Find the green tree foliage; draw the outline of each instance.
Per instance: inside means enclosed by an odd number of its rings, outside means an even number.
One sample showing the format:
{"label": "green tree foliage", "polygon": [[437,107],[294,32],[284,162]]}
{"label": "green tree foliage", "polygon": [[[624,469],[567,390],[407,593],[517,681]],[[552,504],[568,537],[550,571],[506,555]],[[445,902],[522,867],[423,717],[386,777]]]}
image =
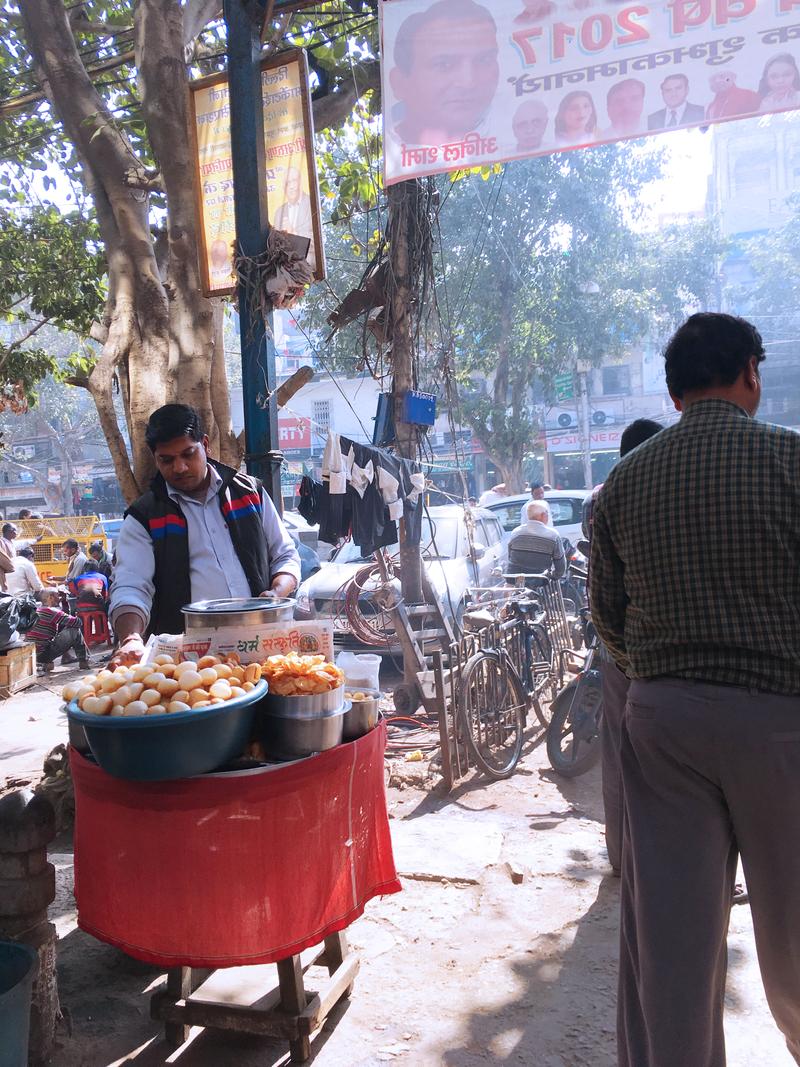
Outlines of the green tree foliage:
{"label": "green tree foliage", "polygon": [[58,355],[45,328],[49,325],[84,336],[88,335],[92,322],[101,315],[104,299],[104,258],[95,225],[77,212],[62,213],[50,204],[23,211],[0,207],[0,261],[4,265],[0,277],[0,314],[7,325],[0,335],[0,405],[18,411],[36,400],[36,384],[47,374],[56,370]]}
{"label": "green tree foliage", "polygon": [[636,224],[638,194],[661,170],[659,154],[620,144],[511,164],[487,182],[474,175],[454,185],[441,212],[443,272],[461,394],[462,415],[512,487],[521,483],[523,460],[541,430],[541,397],[551,395],[554,376],[574,370],[579,361],[596,365],[620,356],[645,337],[667,333],[691,305],[705,304],[713,291],[715,238],[711,227],[693,225],[645,234]]}
{"label": "green tree foliage", "polygon": [[[143,424],[152,408],[178,397],[199,407],[210,427],[213,446],[223,458],[238,463],[239,451],[231,430],[223,361],[219,309],[200,295],[186,92],[188,79],[225,69],[225,41],[220,2],[213,0],[94,0],[65,4],[60,0],[0,0],[0,203],[23,208],[39,202],[86,204],[86,214],[76,212],[62,220],[77,250],[85,245],[84,226],[97,223],[101,258],[73,257],[85,274],[86,292],[59,285],[61,296],[74,298],[74,307],[60,306],[63,321],[77,327],[93,295],[105,284],[103,308],[90,330],[99,344],[95,358],[85,358],[72,379],[91,391],[123,491],[131,499],[149,479],[152,459],[142,439]],[[316,128],[322,130],[340,126],[360,99],[378,87],[377,22],[373,2],[335,0],[295,14],[276,16],[265,31],[265,53],[296,46],[310,48]],[[13,373],[20,397],[29,396],[36,378],[52,368],[52,362],[31,350],[22,362],[16,347],[8,358],[4,374]],[[14,294],[33,303],[24,270],[10,285]],[[128,436],[127,445],[113,398],[119,388]],[[354,175],[355,185],[344,187],[345,206],[361,189]]]}
{"label": "green tree foliage", "polygon": [[791,213],[784,224],[734,248],[723,266],[723,273],[738,279],[726,287],[726,297],[731,311],[751,319],[762,334],[767,356],[762,372],[764,395],[763,414],[768,420],[796,426],[800,420],[800,194],[796,194],[787,201]]}

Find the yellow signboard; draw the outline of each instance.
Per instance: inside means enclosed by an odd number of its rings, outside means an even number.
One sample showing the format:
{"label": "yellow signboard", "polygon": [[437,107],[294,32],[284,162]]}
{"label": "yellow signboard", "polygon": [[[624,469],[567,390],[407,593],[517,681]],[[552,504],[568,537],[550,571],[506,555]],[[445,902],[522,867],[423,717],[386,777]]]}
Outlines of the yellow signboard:
{"label": "yellow signboard", "polygon": [[[314,136],[305,52],[294,51],[264,60],[261,68],[266,165],[266,187],[264,193],[272,226],[311,240],[308,259],[318,280],[325,276],[325,269],[314,146]],[[205,296],[219,296],[233,293],[235,286],[232,262],[235,230],[229,94],[227,74],[218,74],[192,83],[190,120],[196,159],[196,196],[202,280]]]}

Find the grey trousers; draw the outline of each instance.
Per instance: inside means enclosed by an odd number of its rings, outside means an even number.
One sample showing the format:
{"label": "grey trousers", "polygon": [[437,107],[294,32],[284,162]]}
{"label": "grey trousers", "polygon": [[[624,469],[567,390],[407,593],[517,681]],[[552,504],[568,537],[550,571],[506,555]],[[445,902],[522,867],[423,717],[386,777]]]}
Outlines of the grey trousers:
{"label": "grey trousers", "polygon": [[602,681],[603,713],[601,735],[602,763],[602,790],[605,819],[605,837],[609,860],[614,871],[618,873],[621,868],[623,825],[623,793],[620,755],[622,723],[628,694],[629,680],[615,664],[609,655],[605,653],[601,668]]}
{"label": "grey trousers", "polygon": [[726,938],[737,857],[741,854],[750,899],[760,968],[769,1006],[795,1060],[800,1063],[800,703],[800,697],[781,697],[729,687],[667,679],[631,682],[621,735],[621,756],[625,811],[618,1018],[619,1067],[724,1067],[723,1003],[727,962]]}
{"label": "grey trousers", "polygon": [[43,649],[38,655],[39,662],[43,664],[52,664],[54,660],[66,652],[71,650],[75,652],[80,660],[84,660],[89,656],[81,627],[66,627],[55,635],[53,639],[45,645]]}

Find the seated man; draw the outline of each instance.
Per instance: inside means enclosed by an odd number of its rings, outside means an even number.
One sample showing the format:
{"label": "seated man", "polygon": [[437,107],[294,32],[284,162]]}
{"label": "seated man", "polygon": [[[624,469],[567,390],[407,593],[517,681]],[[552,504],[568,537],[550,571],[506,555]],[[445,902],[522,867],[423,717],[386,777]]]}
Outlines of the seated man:
{"label": "seated man", "polygon": [[36,620],[26,636],[28,640],[36,643],[39,663],[45,674],[52,672],[54,659],[71,651],[77,653],[80,668],[86,670],[89,666],[88,653],[79,619],[62,611],[58,606],[60,594],[55,590],[46,589],[41,593],[42,605],[37,613]]}
{"label": "seated man", "polygon": [[509,572],[524,574],[541,574],[546,573],[555,578],[562,578],[566,571],[566,562],[562,540],[558,533],[547,525],[549,514],[546,502],[534,499],[527,505],[527,522],[513,531],[508,543]]}
{"label": "seated man", "polygon": [[9,594],[20,597],[30,594],[36,594],[44,588],[43,584],[39,576],[34,563],[34,553],[32,549],[26,546],[18,549],[14,562],[14,571],[6,575],[6,589]]}

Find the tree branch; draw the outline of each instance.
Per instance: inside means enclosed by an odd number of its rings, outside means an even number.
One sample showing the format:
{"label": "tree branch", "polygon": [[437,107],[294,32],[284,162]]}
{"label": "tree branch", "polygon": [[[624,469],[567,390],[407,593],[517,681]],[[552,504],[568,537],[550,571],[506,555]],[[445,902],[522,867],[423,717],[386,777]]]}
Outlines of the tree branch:
{"label": "tree branch", "polygon": [[0,373],[12,352],[18,349],[44,326],[53,320],[49,317],[39,321],[21,337],[6,346],[0,355]]}
{"label": "tree branch", "polygon": [[380,91],[380,61],[372,60],[354,66],[352,79],[342,83],[337,90],[315,100],[313,104],[314,128],[318,131],[339,125],[351,112],[356,102],[369,90]]}

